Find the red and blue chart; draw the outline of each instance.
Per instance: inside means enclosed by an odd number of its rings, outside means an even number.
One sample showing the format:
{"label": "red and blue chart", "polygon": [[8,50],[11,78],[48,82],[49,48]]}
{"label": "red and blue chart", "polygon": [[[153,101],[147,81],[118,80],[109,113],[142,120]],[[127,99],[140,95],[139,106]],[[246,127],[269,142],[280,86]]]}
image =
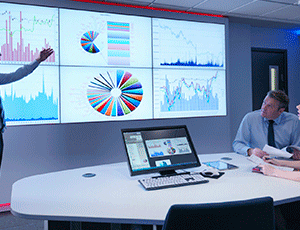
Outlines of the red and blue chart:
{"label": "red and blue chart", "polygon": [[197,117],[201,116],[222,115],[226,114],[226,92],[225,87],[226,83],[225,78],[225,71],[207,70],[202,70],[200,73],[196,70],[154,70],[154,118],[181,117]]}
{"label": "red and blue chart", "polygon": [[100,52],[100,49],[98,47],[95,43],[96,40],[99,34],[98,32],[94,31],[87,31],[89,32],[84,33],[81,38],[81,45],[84,50],[90,53],[96,53]]}
{"label": "red and blue chart", "polygon": [[1,69],[1,73],[8,73],[13,72],[23,65],[33,61],[38,57],[41,50],[50,47],[54,49],[54,53],[37,68],[30,76],[20,80],[11,84],[1,85],[1,95],[5,111],[5,117],[7,126],[16,125],[60,123],[59,63],[58,22],[58,9],[54,8],[42,7],[36,6],[0,3],[0,51],[1,55],[0,59]]}
{"label": "red and blue chart", "polygon": [[42,49],[45,49],[50,47],[54,49],[54,53],[42,64],[53,65],[58,65],[58,38],[57,40],[58,32],[58,10],[44,7],[26,6],[13,5],[4,3],[0,3],[0,49],[1,55],[0,62],[3,64],[22,64],[30,62],[36,59]]}
{"label": "red and blue chart", "polygon": [[112,78],[108,71],[104,77],[101,73],[99,77],[95,77],[93,81],[90,82],[87,93],[88,100],[91,106],[98,112],[107,116],[123,116],[129,114],[135,110],[140,104],[142,100],[143,96],[143,89],[141,84],[138,79],[133,77],[131,73],[120,70],[116,70],[116,76],[114,76],[115,82]]}

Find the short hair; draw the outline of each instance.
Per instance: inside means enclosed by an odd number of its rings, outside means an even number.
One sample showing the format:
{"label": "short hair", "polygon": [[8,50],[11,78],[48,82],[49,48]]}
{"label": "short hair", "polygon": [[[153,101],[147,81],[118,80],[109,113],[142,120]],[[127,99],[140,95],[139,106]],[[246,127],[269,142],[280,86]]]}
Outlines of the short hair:
{"label": "short hair", "polygon": [[268,96],[271,98],[275,99],[275,100],[279,101],[279,109],[282,108],[283,108],[287,109],[289,102],[289,98],[286,94],[286,93],[281,90],[272,90],[268,92],[267,95]]}

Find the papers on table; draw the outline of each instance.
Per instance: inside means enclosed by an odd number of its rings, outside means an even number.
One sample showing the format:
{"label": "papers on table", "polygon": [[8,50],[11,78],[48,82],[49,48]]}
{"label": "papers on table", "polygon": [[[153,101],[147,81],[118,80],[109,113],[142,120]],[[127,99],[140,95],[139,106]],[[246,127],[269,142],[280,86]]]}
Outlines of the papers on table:
{"label": "papers on table", "polygon": [[[285,151],[287,147],[286,147],[281,150],[271,146],[267,145],[266,144],[262,150],[269,154],[272,157],[279,157],[288,158],[292,157],[293,154],[289,153],[290,152]],[[291,146],[289,147],[294,147],[292,146]]]}
{"label": "papers on table", "polygon": [[248,156],[248,160],[249,160],[256,164],[257,165],[261,164],[263,165],[267,164],[265,165],[270,165],[274,167],[275,168],[280,169],[286,171],[292,171],[295,169],[293,168],[280,166],[272,165],[274,164],[267,163],[261,158],[257,157],[256,155],[252,154],[249,158]]}

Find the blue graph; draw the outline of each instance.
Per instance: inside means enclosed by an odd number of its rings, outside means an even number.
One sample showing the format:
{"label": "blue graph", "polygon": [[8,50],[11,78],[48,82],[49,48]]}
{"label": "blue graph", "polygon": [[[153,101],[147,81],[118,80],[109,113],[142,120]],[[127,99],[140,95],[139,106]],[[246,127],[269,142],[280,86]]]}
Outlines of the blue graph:
{"label": "blue graph", "polygon": [[183,67],[181,66],[190,67],[204,67],[225,68],[225,26],[217,24],[189,22],[184,24],[180,21],[161,19],[153,19],[153,41],[154,65],[157,67]]}
{"label": "blue graph", "polygon": [[204,70],[192,69],[154,69],[154,118],[161,118],[193,117],[210,116],[219,116],[226,115],[226,85],[225,70],[220,70],[208,69]]}
{"label": "blue graph", "polygon": [[16,93],[14,92],[13,85],[11,87],[11,92],[9,96],[6,92],[2,99],[5,110],[5,118],[6,122],[24,122],[29,121],[27,122],[40,121],[58,121],[58,101],[59,100],[55,99],[53,91],[52,91],[51,95],[47,96],[45,92],[44,83],[43,85],[43,91],[38,93],[38,95],[33,98],[32,96],[27,102],[24,96],[16,96]]}
{"label": "blue graph", "polygon": [[197,57],[195,57],[194,60],[185,61],[181,61],[179,58],[176,62],[166,62],[160,63],[160,65],[165,66],[194,66],[211,67],[223,67],[223,63],[218,63],[211,61],[213,60],[208,61],[205,63],[198,63],[197,61]]}
{"label": "blue graph", "polygon": [[[171,111],[175,112],[184,111],[188,111],[211,110],[219,110],[219,102],[218,95],[214,96],[212,92],[212,83],[216,76],[207,81],[207,86],[202,86],[192,81],[188,83],[184,78],[176,80],[178,82],[176,87],[171,90],[168,78],[165,78],[165,86],[161,87],[161,88],[164,93],[164,98],[161,104],[161,112],[166,112]],[[192,96],[188,96],[183,92],[183,87],[193,92],[195,94]]]}

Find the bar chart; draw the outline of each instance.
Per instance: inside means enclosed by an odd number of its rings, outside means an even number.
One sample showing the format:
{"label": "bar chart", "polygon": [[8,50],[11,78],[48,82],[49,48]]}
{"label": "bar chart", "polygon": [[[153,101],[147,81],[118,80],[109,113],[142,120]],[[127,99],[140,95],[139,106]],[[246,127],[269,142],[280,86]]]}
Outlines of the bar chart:
{"label": "bar chart", "polygon": [[[6,64],[15,64],[31,62],[37,58],[41,50],[50,47],[54,49],[54,54],[45,61],[46,64],[51,65],[58,65],[58,57],[55,53],[58,49],[58,41],[57,37],[58,33],[58,10],[46,8],[33,8],[29,6],[12,7],[7,4],[0,4],[1,8],[0,19],[0,40],[1,54],[0,62]],[[39,13],[41,9],[43,9],[43,13]]]}

